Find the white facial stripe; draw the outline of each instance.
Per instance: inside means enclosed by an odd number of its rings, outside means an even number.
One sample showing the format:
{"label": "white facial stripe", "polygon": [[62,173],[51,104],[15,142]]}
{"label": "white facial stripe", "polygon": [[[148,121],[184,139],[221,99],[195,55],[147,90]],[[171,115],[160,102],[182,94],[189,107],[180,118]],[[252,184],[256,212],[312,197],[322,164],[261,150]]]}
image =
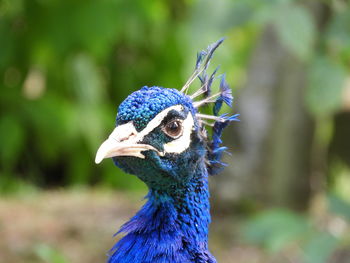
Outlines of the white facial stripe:
{"label": "white facial stripe", "polygon": [[193,117],[191,113],[190,114],[189,112],[187,117],[183,122],[183,134],[179,138],[172,141],[163,145],[165,154],[166,153],[181,153],[186,150],[189,146],[191,141],[191,133],[193,129],[194,123]]}
{"label": "white facial stripe", "polygon": [[167,115],[170,111],[174,110],[179,111],[183,111],[183,109],[184,109],[182,105],[174,105],[176,106],[172,106],[164,110],[155,116],[147,125],[138,135],[138,141],[142,141],[144,137],[160,125],[163,120]]}

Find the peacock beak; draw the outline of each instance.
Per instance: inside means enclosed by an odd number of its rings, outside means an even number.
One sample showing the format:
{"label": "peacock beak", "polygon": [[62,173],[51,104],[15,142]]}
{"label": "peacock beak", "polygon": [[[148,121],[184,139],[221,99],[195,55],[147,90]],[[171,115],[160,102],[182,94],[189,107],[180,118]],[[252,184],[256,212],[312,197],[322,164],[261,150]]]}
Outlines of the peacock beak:
{"label": "peacock beak", "polygon": [[111,157],[120,156],[132,156],[140,158],[145,158],[145,156],[140,152],[148,150],[153,150],[158,152],[158,150],[152,146],[147,144],[142,144],[138,143],[140,139],[138,135],[139,135],[134,126],[130,121],[129,123],[122,125],[116,127],[107,140],[104,141],[99,148],[96,154],[95,161],[96,164],[99,164],[103,159]]}

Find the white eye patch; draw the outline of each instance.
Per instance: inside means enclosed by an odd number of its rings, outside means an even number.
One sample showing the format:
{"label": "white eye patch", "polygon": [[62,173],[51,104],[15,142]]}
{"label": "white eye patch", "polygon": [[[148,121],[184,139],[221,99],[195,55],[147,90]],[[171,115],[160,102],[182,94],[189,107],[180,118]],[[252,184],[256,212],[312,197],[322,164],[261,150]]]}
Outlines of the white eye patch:
{"label": "white eye patch", "polygon": [[[152,132],[155,128],[159,127],[164,119],[170,111],[175,110],[180,112],[184,109],[182,105],[174,105],[164,110],[155,116],[148,124],[144,129],[139,132],[136,131],[132,122],[118,126],[111,135],[111,137],[116,138],[117,141],[122,141],[135,144],[142,142],[145,136]],[[192,130],[194,126],[194,120],[192,114],[189,112],[186,118],[182,123],[183,127],[183,131],[182,135],[178,138],[170,142],[163,145],[165,151],[159,154],[163,155],[166,153],[181,153],[186,150],[189,146],[191,142],[191,136]]]}
{"label": "white eye patch", "polygon": [[[191,135],[194,125],[194,120],[192,114],[189,112],[186,118],[182,123],[183,127],[183,131],[182,135],[178,138],[170,142],[163,145],[164,149],[164,153],[181,153],[185,151],[189,146],[191,142]],[[151,132],[162,123],[163,120],[171,110],[181,111],[184,109],[182,105],[175,105],[164,110],[157,115],[148,124],[138,135],[137,138],[138,141],[142,141],[144,137]]]}
{"label": "white eye patch", "polygon": [[194,126],[194,122],[192,114],[189,112],[186,119],[182,122],[183,128],[183,134],[178,138],[170,142],[163,145],[165,154],[166,153],[176,153],[178,154],[184,152],[189,146],[191,142],[191,134]]}
{"label": "white eye patch", "polygon": [[175,105],[168,108],[167,108],[156,115],[147,125],[138,135],[137,139],[140,141],[142,141],[145,136],[151,132],[160,125],[163,120],[167,115],[170,111],[174,110],[178,111],[182,111],[184,109],[182,105]]}

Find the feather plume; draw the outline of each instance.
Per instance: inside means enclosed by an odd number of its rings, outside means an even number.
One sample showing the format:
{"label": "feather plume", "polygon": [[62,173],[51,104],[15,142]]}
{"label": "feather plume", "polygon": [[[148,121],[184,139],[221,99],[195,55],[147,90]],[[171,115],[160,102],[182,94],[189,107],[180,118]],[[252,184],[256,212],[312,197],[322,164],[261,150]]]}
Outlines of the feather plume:
{"label": "feather plume", "polygon": [[222,154],[227,151],[227,147],[221,146],[220,145],[222,142],[221,138],[223,130],[224,130],[231,121],[239,121],[238,117],[239,115],[240,114],[236,114],[228,117],[226,113],[224,116],[222,114],[221,118],[226,120],[224,121],[217,121],[214,123],[212,135],[212,141],[209,143],[208,148],[209,148],[208,155],[209,162],[210,164],[208,168],[209,174],[212,175],[218,174],[227,164],[223,162],[221,162]]}
{"label": "feather plume", "polygon": [[224,103],[228,105],[230,107],[232,107],[232,103],[233,99],[232,92],[225,78],[225,74],[223,74],[220,83],[220,95],[215,102],[213,109],[213,114],[217,116],[223,104]]}
{"label": "feather plume", "polygon": [[208,46],[207,50],[207,54],[205,64],[205,69],[207,69],[207,68],[215,50],[220,46],[225,39],[226,38],[222,38],[220,39],[216,42]]}
{"label": "feather plume", "polygon": [[[206,50],[198,53],[194,71],[190,77],[181,90],[181,92],[185,93],[186,95],[188,89],[195,79],[201,75],[202,73],[206,71],[209,65],[211,59],[215,51],[220,45],[224,40],[224,38],[221,38],[221,39],[214,43],[208,46]],[[204,75],[206,74],[205,72]],[[203,79],[203,74],[202,77]]]}
{"label": "feather plume", "polygon": [[211,92],[211,87],[214,80],[216,74],[219,68],[219,65],[213,72],[210,76],[205,84],[205,88],[204,97],[206,97],[210,96]]}
{"label": "feather plume", "polygon": [[[196,78],[200,79],[201,87],[189,97],[193,100],[202,95],[202,99],[197,101],[193,101],[193,106],[197,109],[204,105],[213,103],[213,115],[203,114],[197,111],[196,116],[199,121],[202,138],[207,141],[207,161],[206,161],[209,174],[213,175],[219,173],[226,164],[221,162],[222,154],[227,151],[227,147],[221,146],[222,141],[221,138],[223,131],[231,121],[238,121],[239,114],[230,115],[226,114],[218,115],[224,103],[231,107],[233,100],[232,92],[226,80],[225,74],[221,75],[221,78],[219,88],[219,92],[211,95],[212,91],[211,87],[216,77],[219,67],[216,67],[212,74],[208,75],[207,70],[210,62],[216,49],[217,49],[224,40],[222,37],[220,40],[208,46],[208,48],[198,53],[194,72],[184,86],[181,91],[186,94],[189,87]],[[206,126],[212,127],[212,134],[209,139],[205,127]]]}
{"label": "feather plume", "polygon": [[197,53],[197,59],[195,69],[199,69],[204,57],[208,54],[203,50],[201,52]]}

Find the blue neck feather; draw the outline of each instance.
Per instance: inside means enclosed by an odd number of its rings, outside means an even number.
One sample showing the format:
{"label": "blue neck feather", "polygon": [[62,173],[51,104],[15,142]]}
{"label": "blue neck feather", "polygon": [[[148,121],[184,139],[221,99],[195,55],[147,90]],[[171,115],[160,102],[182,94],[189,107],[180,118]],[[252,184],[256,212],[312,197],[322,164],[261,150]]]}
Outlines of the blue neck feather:
{"label": "blue neck feather", "polygon": [[208,181],[208,174],[204,162],[197,167],[193,173],[192,178],[182,190],[162,192],[150,189],[147,202],[135,216],[130,221],[123,225],[119,232],[127,234],[112,248],[112,254],[109,259],[109,263],[193,263],[215,263],[216,261],[208,250],[208,227],[210,223],[210,211]]}

